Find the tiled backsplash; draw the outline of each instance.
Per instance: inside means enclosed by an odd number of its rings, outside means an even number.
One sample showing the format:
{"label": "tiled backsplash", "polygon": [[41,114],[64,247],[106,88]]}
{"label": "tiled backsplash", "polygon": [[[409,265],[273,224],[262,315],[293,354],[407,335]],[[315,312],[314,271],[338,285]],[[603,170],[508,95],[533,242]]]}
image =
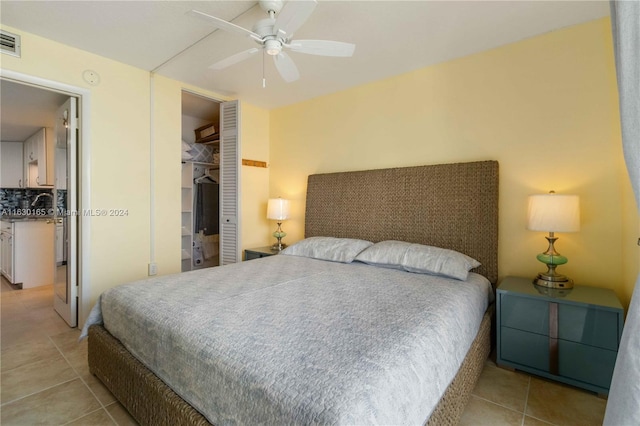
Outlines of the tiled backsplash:
{"label": "tiled backsplash", "polygon": [[[51,197],[41,197],[35,206],[31,206],[38,195],[44,193],[53,194],[53,191],[48,189],[18,189],[0,188],[0,209],[4,215],[14,215],[18,211],[25,209],[46,209],[47,211],[53,207],[53,201]],[[66,210],[66,191],[62,190],[57,190],[57,204],[59,210]]]}

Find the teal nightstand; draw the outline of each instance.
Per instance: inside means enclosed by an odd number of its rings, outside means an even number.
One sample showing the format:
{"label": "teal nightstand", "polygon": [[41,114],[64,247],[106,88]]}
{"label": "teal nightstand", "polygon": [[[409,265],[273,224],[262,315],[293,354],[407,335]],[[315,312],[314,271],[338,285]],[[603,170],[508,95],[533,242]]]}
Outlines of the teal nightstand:
{"label": "teal nightstand", "polygon": [[271,246],[264,246],[266,247],[253,248],[249,249],[245,249],[245,260],[249,260],[261,258],[270,256],[278,254],[278,251],[274,250],[271,250]]}
{"label": "teal nightstand", "polygon": [[603,394],[608,394],[623,326],[623,309],[613,290],[576,285],[573,289],[551,289],[535,286],[530,278],[506,277],[497,288],[497,364],[531,373]]}

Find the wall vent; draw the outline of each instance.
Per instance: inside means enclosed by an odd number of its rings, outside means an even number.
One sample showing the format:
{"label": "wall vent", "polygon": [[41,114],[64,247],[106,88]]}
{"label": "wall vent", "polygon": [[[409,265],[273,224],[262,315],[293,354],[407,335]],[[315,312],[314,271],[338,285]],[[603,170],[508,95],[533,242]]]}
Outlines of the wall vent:
{"label": "wall vent", "polygon": [[0,30],[0,41],[1,47],[0,51],[3,53],[18,57],[21,57],[21,38],[19,35],[13,34],[3,30]]}

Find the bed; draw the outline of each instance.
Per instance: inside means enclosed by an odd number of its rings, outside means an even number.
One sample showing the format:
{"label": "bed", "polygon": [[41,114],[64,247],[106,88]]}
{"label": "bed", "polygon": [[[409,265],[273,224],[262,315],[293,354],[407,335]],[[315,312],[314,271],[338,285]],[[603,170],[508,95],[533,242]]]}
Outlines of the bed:
{"label": "bed", "polygon": [[[480,262],[480,266],[471,270],[468,287],[446,278],[428,286],[436,292],[427,294],[423,281],[442,278],[358,261],[340,262],[287,253],[206,271],[199,271],[126,285],[101,300],[104,324],[89,327],[89,368],[141,424],[314,423],[400,423],[456,424],[489,354],[493,307],[485,295],[483,305],[466,305],[452,295],[457,292],[482,301],[485,284],[490,295],[497,280],[498,192],[498,163],[493,161],[477,162],[314,175],[308,178],[304,241],[327,238],[339,241],[402,242],[454,250]],[[456,331],[437,339],[444,349],[434,349],[415,331],[439,322],[450,322]],[[448,317],[422,315],[430,298],[456,312]],[[144,315],[119,301],[135,299],[153,312]],[[199,305],[179,295],[185,290],[206,301]],[[459,319],[467,312],[478,321],[471,325]],[[410,386],[437,382],[436,391]],[[471,336],[464,342],[457,337],[465,330]],[[292,408],[283,408],[282,400],[293,401]],[[233,285],[227,284],[238,277],[244,278]],[[283,269],[292,274],[283,280]],[[452,357],[455,370],[447,364]],[[392,352],[401,358],[389,358]]]}

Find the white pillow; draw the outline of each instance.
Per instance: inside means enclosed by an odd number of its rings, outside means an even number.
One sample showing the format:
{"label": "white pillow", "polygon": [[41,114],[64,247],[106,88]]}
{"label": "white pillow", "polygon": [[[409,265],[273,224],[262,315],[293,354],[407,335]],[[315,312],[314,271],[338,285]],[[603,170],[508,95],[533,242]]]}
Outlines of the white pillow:
{"label": "white pillow", "polygon": [[188,143],[183,140],[181,145],[182,149],[182,152],[186,152],[191,150],[193,147]]}
{"label": "white pillow", "polygon": [[369,247],[356,256],[355,260],[375,266],[398,269],[403,269],[402,263],[406,252],[412,244],[407,242],[391,240],[387,240],[376,243]]}
{"label": "white pillow", "polygon": [[472,258],[456,251],[400,241],[389,240],[377,243],[367,248],[358,255],[355,260],[375,266],[405,270],[409,272],[439,275],[466,281],[469,271],[481,264]]}
{"label": "white pillow", "polygon": [[373,244],[372,242],[358,239],[323,237],[310,237],[292,245],[280,252],[279,254],[299,256],[344,263],[351,263],[357,255],[365,249]]}
{"label": "white pillow", "polygon": [[416,244],[412,244],[407,250],[403,259],[402,265],[405,270],[411,272],[440,275],[460,280],[466,280],[470,270],[481,265],[477,260],[456,251],[429,246]]}
{"label": "white pillow", "polygon": [[193,158],[193,157],[189,152],[185,151],[183,151],[182,154],[182,160],[189,160]]}

